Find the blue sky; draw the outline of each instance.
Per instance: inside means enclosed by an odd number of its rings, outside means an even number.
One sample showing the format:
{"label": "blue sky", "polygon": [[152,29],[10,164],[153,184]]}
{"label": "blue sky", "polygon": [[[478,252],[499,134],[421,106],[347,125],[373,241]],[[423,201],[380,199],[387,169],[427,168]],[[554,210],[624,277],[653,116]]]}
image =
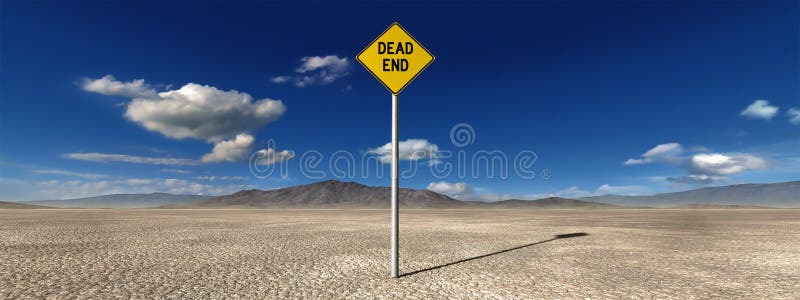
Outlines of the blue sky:
{"label": "blue sky", "polygon": [[[600,194],[645,194],[748,182],[778,182],[800,180],[800,5],[796,2],[602,2],[346,4],[216,3],[2,3],[0,38],[0,200],[55,199],[112,193],[157,192],[223,194],[247,188],[269,189],[319,181],[301,170],[316,154],[322,161],[312,170],[326,173],[321,178],[361,182],[370,185],[389,185],[388,165],[380,163],[384,175],[362,171],[361,157],[382,158],[382,148],[390,139],[390,95],[353,57],[389,25],[396,20],[436,56],[436,61],[400,94],[402,147],[419,151],[402,154],[404,169],[417,165],[417,174],[401,180],[401,187],[427,188],[463,199],[534,198],[549,195],[579,197]],[[490,176],[483,168],[474,176],[436,176],[429,168],[456,162],[444,152],[474,157],[483,151],[502,151],[508,158],[509,177]],[[343,167],[340,149],[356,157],[356,176],[337,176],[330,163]],[[451,128],[462,123],[469,124],[471,144],[460,147],[451,141]],[[534,178],[515,171],[515,155],[534,152],[537,160],[526,168]],[[263,176],[267,170],[283,166],[288,176]],[[257,157],[259,171],[251,172],[250,157]]]}

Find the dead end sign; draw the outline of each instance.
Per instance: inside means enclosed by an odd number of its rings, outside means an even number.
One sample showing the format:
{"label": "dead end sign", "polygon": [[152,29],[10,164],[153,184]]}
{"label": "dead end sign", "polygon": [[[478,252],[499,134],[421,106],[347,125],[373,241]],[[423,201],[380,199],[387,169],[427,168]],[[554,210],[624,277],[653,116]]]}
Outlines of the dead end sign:
{"label": "dead end sign", "polygon": [[429,65],[435,60],[434,56],[402,27],[396,21],[357,55],[356,59],[393,94],[398,94]]}
{"label": "dead end sign", "polygon": [[357,60],[392,93],[392,110],[391,143],[392,147],[391,170],[391,263],[391,277],[399,278],[399,153],[399,93],[429,65],[434,59],[433,55],[396,22],[395,22],[355,57]]}

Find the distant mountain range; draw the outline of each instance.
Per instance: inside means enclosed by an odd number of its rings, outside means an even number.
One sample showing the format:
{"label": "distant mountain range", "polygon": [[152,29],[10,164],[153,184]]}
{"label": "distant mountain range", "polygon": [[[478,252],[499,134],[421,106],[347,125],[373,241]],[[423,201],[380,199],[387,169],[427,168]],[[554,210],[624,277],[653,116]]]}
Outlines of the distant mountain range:
{"label": "distant mountain range", "polygon": [[[184,207],[235,207],[258,208],[389,208],[390,189],[386,187],[371,187],[353,182],[343,182],[332,180],[328,180],[310,184],[272,190],[245,190],[230,195],[218,197],[187,205]],[[466,206],[463,202],[454,199],[428,190],[400,189],[399,194],[399,204],[403,207],[430,208],[451,208]]]}
{"label": "distant mountain range", "polygon": [[474,205],[481,207],[510,209],[519,208],[620,208],[619,206],[610,204],[587,201],[554,197],[550,197],[546,198],[533,200],[522,200],[514,199],[495,202],[466,202],[467,204]]}
{"label": "distant mountain range", "polygon": [[[169,206],[175,208],[216,208],[220,207],[239,208],[390,208],[390,189],[386,187],[372,187],[353,182],[344,182],[329,180],[311,184],[273,190],[245,190],[230,195],[218,197],[195,203]],[[521,200],[509,200],[497,202],[484,202],[462,201],[427,190],[399,189],[399,206],[407,208],[572,208],[576,207],[593,208],[603,208],[614,207],[613,205],[577,200],[559,198],[555,197],[531,201]]]}
{"label": "distant mountain range", "polygon": [[[244,190],[228,195],[216,197],[193,195],[176,195],[164,193],[138,194],[117,194],[75,199],[19,202],[0,202],[0,208],[71,208],[292,208],[389,208],[390,189],[386,187],[372,187],[353,182],[342,182],[334,180],[328,180],[310,184],[272,190]],[[800,181],[770,184],[744,184],[719,187],[712,187],[680,192],[659,194],[648,196],[628,196],[610,195],[582,198],[578,200],[553,197],[535,200],[507,200],[495,202],[462,201],[427,190],[400,189],[400,206],[408,208],[505,208],[510,209],[533,208],[603,208],[628,207],[727,208],[800,207]]]}
{"label": "distant mountain range", "polygon": [[177,195],[165,193],[150,193],[148,194],[113,194],[93,197],[59,200],[48,200],[21,202],[19,203],[38,205],[59,208],[146,208],[155,207],[172,204],[182,204],[195,202],[207,199],[212,197],[197,195]]}
{"label": "distant mountain range", "polygon": [[665,193],[648,196],[626,196],[610,195],[581,198],[582,200],[628,206],[672,207],[692,204],[711,205],[769,206],[773,207],[800,208],[800,180],[782,183],[766,184],[742,184],[718,187],[710,187],[681,192]]}
{"label": "distant mountain range", "polygon": [[680,209],[768,209],[774,207],[763,206],[741,205],[735,205],[713,204],[687,204],[673,207],[671,208]]}
{"label": "distant mountain range", "polygon": [[10,202],[0,201],[0,209],[31,209],[44,208],[48,208],[48,207],[36,205],[27,204],[14,202]]}

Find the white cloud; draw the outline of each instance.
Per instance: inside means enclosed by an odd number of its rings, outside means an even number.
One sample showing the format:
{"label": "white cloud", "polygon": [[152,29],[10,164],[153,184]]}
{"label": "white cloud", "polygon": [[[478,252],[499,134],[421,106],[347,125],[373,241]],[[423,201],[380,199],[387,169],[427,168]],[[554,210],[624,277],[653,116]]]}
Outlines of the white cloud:
{"label": "white cloud", "polygon": [[261,165],[269,165],[285,161],[295,157],[295,153],[293,151],[287,150],[276,151],[274,148],[266,148],[258,151],[251,156],[251,161],[255,161],[256,164]]}
{"label": "white cloud", "polygon": [[155,98],[135,98],[128,104],[125,116],[129,119],[152,131],[158,132],[168,137],[177,139],[192,138],[215,142],[243,133],[258,129],[278,119],[287,109],[280,100],[264,99],[256,101],[248,94],[234,90],[223,91],[211,86],[189,83],[177,90],[162,92]]}
{"label": "white cloud", "polygon": [[647,158],[660,157],[670,155],[678,153],[682,151],[682,147],[680,144],[672,142],[673,143],[660,144],[649,150],[641,156]]}
{"label": "white cloud", "polygon": [[657,146],[642,154],[640,158],[626,160],[623,165],[641,164],[655,162],[665,163],[685,169],[688,174],[682,176],[660,177],[661,181],[665,180],[676,184],[710,184],[727,179],[727,176],[747,171],[769,169],[770,165],[766,160],[753,154],[743,153],[716,153],[705,147],[690,147],[692,154],[685,155],[683,147],[677,143],[665,143]]}
{"label": "white cloud", "polygon": [[292,77],[286,76],[278,76],[271,78],[271,82],[272,81],[275,83],[283,83],[287,82],[292,79]]}
{"label": "white cloud", "polygon": [[195,179],[202,180],[214,181],[218,180],[231,181],[242,180],[246,179],[246,177],[238,176],[196,176]]}
{"label": "white cloud", "polygon": [[560,190],[554,193],[540,198],[551,197],[573,198],[580,198],[592,196],[595,194],[590,191],[586,191],[579,188],[575,186]]}
{"label": "white cloud", "polygon": [[457,183],[451,183],[443,181],[438,182],[431,182],[427,187],[428,190],[438,193],[453,196],[455,196],[472,193],[473,192],[472,187],[463,182]]}
{"label": "white cloud", "polygon": [[800,125],[800,109],[796,108],[792,108],[787,111],[787,114],[789,118],[789,122],[792,124],[796,125]]}
{"label": "white cloud", "polygon": [[340,72],[346,71],[349,65],[348,58],[340,58],[334,55],[329,55],[324,57],[316,56],[309,56],[301,58],[302,65],[296,69],[296,72],[302,73],[306,73],[310,71],[321,70],[330,70]]}
{"label": "white cloud", "polygon": [[674,177],[667,177],[666,180],[673,183],[683,184],[702,185],[711,184],[723,179],[724,177],[705,175],[705,174],[696,175],[698,174],[689,174],[689,175]]}
{"label": "white cloud", "polygon": [[[407,139],[407,140],[399,142],[399,158],[402,160],[415,160],[428,159],[435,161],[436,156],[439,151],[437,145],[430,143],[424,139]],[[378,148],[369,149],[367,153],[378,155],[383,163],[391,163],[392,155],[392,143],[388,143]]]}
{"label": "white cloud", "polygon": [[81,86],[84,90],[105,95],[123,96],[132,98],[141,97],[156,97],[156,91],[146,84],[143,79],[136,79],[129,82],[125,82],[117,81],[114,76],[109,74],[97,79],[92,79],[86,78],[82,79]]}
{"label": "white cloud", "polygon": [[[551,193],[524,195],[515,197],[518,199],[528,199],[533,200],[551,197],[557,197],[571,199],[575,199],[612,194],[617,195],[641,195],[652,194],[653,191],[649,188],[645,186],[635,185],[630,185],[616,186],[607,184],[603,184],[593,191],[589,190],[584,190],[574,186]],[[511,196],[506,196],[506,198],[513,197]]]}
{"label": "white cloud", "polygon": [[634,185],[614,186],[608,184],[604,184],[597,188],[594,194],[597,195],[606,195],[610,194],[619,195],[640,195],[651,194],[652,190],[645,186]]}
{"label": "white cloud", "polygon": [[607,184],[603,184],[593,191],[583,190],[575,186],[564,189],[551,193],[520,195],[512,195],[508,194],[501,196],[494,193],[483,192],[479,189],[462,182],[453,183],[441,181],[439,182],[431,182],[427,187],[428,190],[455,198],[461,200],[495,201],[511,199],[526,199],[533,200],[551,197],[557,197],[573,199],[612,194],[619,195],[636,195],[651,194],[652,190],[646,186],[632,185],[615,186]]}
{"label": "white cloud", "polygon": [[205,154],[200,161],[207,162],[237,161],[246,157],[252,147],[254,139],[253,136],[244,133],[236,136],[235,139],[225,141],[221,141],[215,144],[211,153]]}
{"label": "white cloud", "polygon": [[456,199],[470,201],[497,201],[502,200],[502,197],[494,193],[482,192],[478,189],[471,186],[463,182],[453,183],[442,181],[438,182],[431,182],[427,187],[428,190],[451,197]]}
{"label": "white cloud", "polygon": [[[232,161],[245,158],[253,143],[253,137],[250,133],[276,120],[285,113],[286,107],[280,100],[266,99],[254,100],[250,94],[233,90],[224,91],[211,86],[189,83],[176,90],[170,90],[158,93],[140,79],[128,83],[117,81],[111,74],[98,79],[84,79],[83,88],[88,91],[109,95],[123,95],[133,98],[126,106],[125,117],[151,131],[160,133],[167,137],[176,139],[193,138],[216,144],[212,152],[202,157],[201,162]],[[313,63],[307,67],[324,68],[319,63]],[[116,160],[133,162],[119,156]],[[185,163],[162,163],[166,164],[187,164]]]}
{"label": "white cloud", "polygon": [[630,158],[623,162],[623,165],[634,165],[643,164],[652,162],[641,158],[633,159],[635,158]]}
{"label": "white cloud", "polygon": [[507,196],[506,199],[515,198],[520,199],[533,200],[551,197],[558,197],[572,199],[587,197],[596,195],[593,192],[581,189],[576,186],[572,186],[555,192],[549,193],[533,194],[513,196]]}
{"label": "white cloud", "polygon": [[62,155],[66,158],[87,161],[104,163],[109,162],[120,162],[140,164],[163,165],[196,165],[200,163],[194,159],[159,157],[149,157],[120,154],[96,153],[90,152],[88,153],[69,153]]}
{"label": "white cloud", "polygon": [[631,158],[622,163],[625,165],[633,165],[650,163],[656,161],[667,160],[671,160],[677,155],[683,152],[683,147],[678,143],[671,142],[671,143],[660,144],[650,149],[641,155],[640,158]]}
{"label": "white cloud", "polygon": [[750,170],[760,170],[769,168],[767,161],[754,155],[738,153],[727,154],[713,153],[707,154],[696,154],[691,159],[690,171],[696,175],[711,175],[722,176],[735,174]]}
{"label": "white cloud", "polygon": [[133,178],[114,180],[88,181],[78,180],[57,180],[37,181],[15,180],[0,178],[0,199],[16,201],[25,200],[43,200],[76,198],[112,194],[132,194],[161,192],[175,194],[220,195],[230,194],[244,189],[255,188],[251,185],[232,184],[224,185],[203,184],[192,181],[170,178],[159,178],[149,179]]}
{"label": "white cloud", "polygon": [[52,175],[60,175],[76,177],[87,179],[98,179],[108,177],[104,174],[86,173],[73,172],[65,170],[55,169],[44,169],[40,170],[33,170],[34,173]]}
{"label": "white cloud", "polygon": [[768,100],[756,100],[746,108],[741,111],[740,115],[752,119],[759,119],[770,120],[778,113],[779,109],[778,107],[770,105]]}
{"label": "white cloud", "polygon": [[136,145],[131,145],[133,146],[128,146],[125,148],[129,148],[138,150],[142,150],[148,152],[150,152],[156,154],[163,154],[168,153],[168,151],[155,147]]}
{"label": "white cloud", "polygon": [[177,169],[162,169],[159,171],[163,172],[179,174],[188,174],[193,172],[189,170]]}
{"label": "white cloud", "polygon": [[301,65],[295,71],[297,75],[290,76],[286,75],[282,76],[277,76],[270,79],[275,83],[285,83],[290,82],[299,87],[304,87],[314,85],[323,85],[331,83],[349,74],[350,63],[346,57],[339,57],[334,55],[322,56],[307,56],[300,59]]}

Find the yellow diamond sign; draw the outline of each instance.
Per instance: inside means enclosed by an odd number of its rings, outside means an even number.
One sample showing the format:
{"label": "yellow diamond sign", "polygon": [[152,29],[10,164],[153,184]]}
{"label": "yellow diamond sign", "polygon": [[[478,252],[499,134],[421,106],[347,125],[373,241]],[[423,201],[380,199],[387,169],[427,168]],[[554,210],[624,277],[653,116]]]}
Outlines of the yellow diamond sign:
{"label": "yellow diamond sign", "polygon": [[391,26],[380,35],[361,52],[355,58],[393,94],[398,94],[434,60],[434,56],[395,21]]}

